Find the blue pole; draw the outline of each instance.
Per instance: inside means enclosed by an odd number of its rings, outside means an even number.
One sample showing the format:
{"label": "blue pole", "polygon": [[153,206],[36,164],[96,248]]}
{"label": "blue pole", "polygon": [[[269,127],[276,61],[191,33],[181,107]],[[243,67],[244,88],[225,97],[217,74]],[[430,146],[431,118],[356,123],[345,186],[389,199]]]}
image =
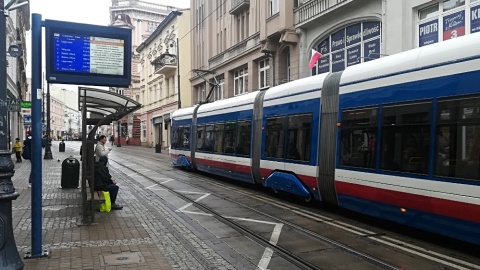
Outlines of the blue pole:
{"label": "blue pole", "polygon": [[32,141],[31,150],[32,176],[32,197],[31,206],[32,234],[32,244],[31,257],[37,257],[43,256],[42,243],[42,153],[41,140],[42,134],[41,111],[43,94],[41,86],[42,54],[42,16],[39,14],[32,14],[32,85],[31,89],[32,109],[32,127],[31,131]]}

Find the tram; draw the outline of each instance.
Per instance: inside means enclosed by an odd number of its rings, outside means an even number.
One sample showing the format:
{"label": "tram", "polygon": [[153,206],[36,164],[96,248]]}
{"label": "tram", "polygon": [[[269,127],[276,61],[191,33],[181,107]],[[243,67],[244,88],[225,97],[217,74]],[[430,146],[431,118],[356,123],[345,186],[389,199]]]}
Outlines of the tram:
{"label": "tram", "polygon": [[287,192],[308,200],[312,199],[475,244],[480,246],[480,33],[466,36],[418,48],[346,68],[343,72],[321,74],[294,81],[264,90],[179,110],[172,114],[172,135],[170,155],[174,165],[264,186],[275,191]]}

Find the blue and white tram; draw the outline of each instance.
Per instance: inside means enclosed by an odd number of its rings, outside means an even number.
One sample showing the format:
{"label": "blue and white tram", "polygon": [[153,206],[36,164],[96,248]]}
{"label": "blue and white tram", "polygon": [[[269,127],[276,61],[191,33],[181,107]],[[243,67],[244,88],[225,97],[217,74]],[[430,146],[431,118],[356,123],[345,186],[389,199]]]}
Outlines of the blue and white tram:
{"label": "blue and white tram", "polygon": [[269,89],[211,103],[178,110],[172,116],[172,142],[170,153],[174,165],[207,172],[291,193],[307,199],[311,198],[366,214],[480,245],[480,33],[466,36],[419,48],[347,68],[342,72],[323,74],[298,80]]}

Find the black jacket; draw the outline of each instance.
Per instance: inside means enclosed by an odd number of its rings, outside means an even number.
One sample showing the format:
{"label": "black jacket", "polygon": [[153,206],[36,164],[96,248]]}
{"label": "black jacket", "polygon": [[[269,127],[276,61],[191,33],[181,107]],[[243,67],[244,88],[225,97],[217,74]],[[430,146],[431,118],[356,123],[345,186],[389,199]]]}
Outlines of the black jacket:
{"label": "black jacket", "polygon": [[99,162],[95,164],[95,185],[94,189],[97,190],[102,190],[107,186],[113,184],[112,178],[108,168],[101,162]]}

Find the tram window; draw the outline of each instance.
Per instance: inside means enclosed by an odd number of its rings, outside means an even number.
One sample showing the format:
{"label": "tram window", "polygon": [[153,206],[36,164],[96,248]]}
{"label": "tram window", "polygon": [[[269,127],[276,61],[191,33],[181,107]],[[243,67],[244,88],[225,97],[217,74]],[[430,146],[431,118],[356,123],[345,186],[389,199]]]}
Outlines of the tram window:
{"label": "tram window", "polygon": [[183,149],[183,139],[182,141],[183,135],[183,127],[178,127],[177,130],[177,138],[176,145],[177,149]]}
{"label": "tram window", "polygon": [[287,152],[286,158],[293,160],[308,161],[310,160],[311,136],[312,114],[307,114],[303,115],[294,115],[288,117]]}
{"label": "tram window", "polygon": [[183,149],[185,150],[189,150],[190,148],[190,128],[189,126],[185,126],[184,128],[183,126],[183,133],[181,138],[182,140],[182,144],[181,144]]}
{"label": "tram window", "polygon": [[235,154],[235,150],[234,146],[235,142],[235,132],[236,124],[235,122],[225,123],[224,138],[224,148],[223,146],[224,151],[222,151],[226,154]]}
{"label": "tram window", "polygon": [[428,157],[430,141],[430,126],[431,102],[424,102],[415,104],[388,106],[383,107],[382,135],[381,154],[381,169],[386,170],[406,172],[422,174],[427,174],[428,170]]}
{"label": "tram window", "polygon": [[172,127],[171,138],[171,147],[172,149],[176,149],[177,147],[178,128],[179,127]]}
{"label": "tram window", "polygon": [[213,151],[214,143],[215,142],[214,137],[214,125],[206,125],[205,134],[205,146],[204,151],[211,152]]}
{"label": "tram window", "polygon": [[196,133],[197,138],[197,142],[196,149],[199,151],[204,151],[206,147],[205,136],[205,126],[203,125],[199,126],[197,126],[197,135]]}
{"label": "tram window", "polygon": [[235,151],[237,155],[244,155],[249,156],[250,154],[251,127],[251,122],[249,121],[238,121],[237,126],[237,132],[236,130],[237,135],[235,136],[237,140],[236,144],[236,148]]}
{"label": "tram window", "polygon": [[437,116],[437,129],[435,145],[435,175],[440,176],[461,178],[465,179],[480,180],[480,97],[443,101],[439,102]]}
{"label": "tram window", "polygon": [[364,108],[366,109],[346,110],[342,112],[341,135],[340,165],[345,166],[367,168],[375,168],[376,157],[375,153],[377,137],[376,139],[377,129],[377,108]]}
{"label": "tram window", "polygon": [[278,117],[276,118],[267,118],[266,125],[266,138],[265,153],[265,157],[278,158],[284,158],[284,130],[285,124],[287,117]]}
{"label": "tram window", "polygon": [[214,138],[215,136],[214,142],[215,140],[214,148],[214,152],[217,153],[222,153],[223,136],[224,128],[225,124],[221,123],[217,123],[216,125],[215,123],[215,128],[214,132],[215,134]]}

